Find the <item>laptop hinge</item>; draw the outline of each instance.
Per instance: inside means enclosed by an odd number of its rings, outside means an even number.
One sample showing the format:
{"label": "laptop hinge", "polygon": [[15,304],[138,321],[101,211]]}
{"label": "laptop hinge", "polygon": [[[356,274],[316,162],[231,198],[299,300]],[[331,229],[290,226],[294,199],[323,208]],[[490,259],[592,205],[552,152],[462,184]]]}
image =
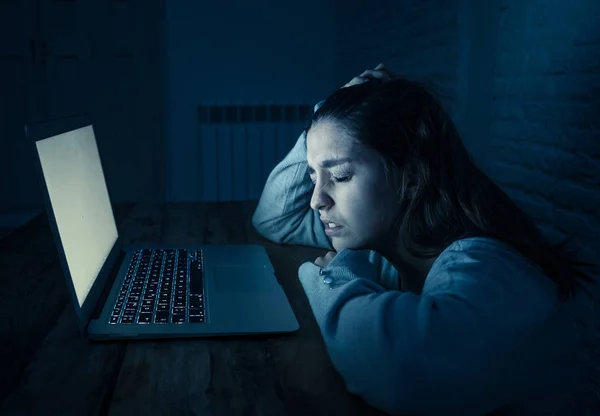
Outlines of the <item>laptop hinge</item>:
{"label": "laptop hinge", "polygon": [[115,281],[126,254],[121,248],[118,253],[111,269],[108,274],[107,282],[106,282],[90,317],[90,320],[95,320],[99,318],[103,308],[107,300]]}

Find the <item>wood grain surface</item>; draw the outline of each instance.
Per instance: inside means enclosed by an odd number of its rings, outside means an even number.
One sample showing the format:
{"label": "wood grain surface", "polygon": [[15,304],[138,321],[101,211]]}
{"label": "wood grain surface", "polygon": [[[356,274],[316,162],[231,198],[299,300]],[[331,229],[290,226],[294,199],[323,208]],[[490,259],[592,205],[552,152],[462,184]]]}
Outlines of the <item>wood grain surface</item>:
{"label": "wood grain surface", "polygon": [[80,336],[46,217],[39,217],[0,241],[0,338],[0,415],[224,415],[368,415],[381,414],[347,391],[343,382],[331,364],[317,325],[297,275],[299,265],[326,253],[324,249],[274,244],[258,235],[250,223],[257,201],[115,206],[115,214],[120,234],[125,243],[206,244],[259,244],[266,248],[275,270],[300,324],[297,333],[281,335],[94,343]]}

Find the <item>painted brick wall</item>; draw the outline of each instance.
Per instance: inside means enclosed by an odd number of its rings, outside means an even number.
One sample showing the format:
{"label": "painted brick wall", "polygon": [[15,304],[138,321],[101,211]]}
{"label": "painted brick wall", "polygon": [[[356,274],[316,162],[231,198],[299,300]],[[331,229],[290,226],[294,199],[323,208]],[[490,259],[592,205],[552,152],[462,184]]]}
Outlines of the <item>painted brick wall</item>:
{"label": "painted brick wall", "polygon": [[575,233],[585,245],[585,256],[593,260],[600,255],[597,238],[600,234],[600,109],[600,28],[597,24],[600,13],[600,1],[553,1],[541,2],[502,0],[497,45],[491,144],[494,155],[491,174],[500,181],[510,195],[536,216],[542,227],[560,236]]}
{"label": "painted brick wall", "polygon": [[[600,1],[530,1],[502,0],[499,10],[490,135],[490,175],[502,185],[506,192],[537,220],[540,226],[548,235],[561,238],[567,235],[575,235],[582,249],[581,258],[597,263],[600,256],[600,102],[600,28],[597,24],[600,13]],[[600,344],[600,309],[597,304],[581,299],[580,319],[587,331],[582,332],[585,342],[597,351]],[[600,380],[600,368],[590,352],[590,364],[597,384]],[[595,398],[588,407],[600,413],[600,390],[597,385]],[[600,287],[593,290],[598,297]]]}
{"label": "painted brick wall", "polygon": [[[502,0],[499,8],[490,133],[490,175],[503,186],[506,192],[537,220],[541,228],[550,236],[561,238],[567,235],[575,235],[580,246],[582,259],[597,263],[600,255],[600,116],[600,28],[597,24],[600,13],[600,1],[530,1]],[[587,331],[582,332],[585,342],[597,351],[600,344],[599,306],[582,298],[580,319]],[[600,368],[592,353],[588,356],[593,379],[600,382]],[[595,398],[588,407],[600,412],[600,392],[597,385]],[[600,287],[593,290],[598,297]]]}
{"label": "painted brick wall", "polygon": [[[581,259],[597,264],[600,256],[600,50],[600,3],[596,0],[491,0],[484,2],[476,0],[447,1],[437,0],[382,0],[358,4],[339,1],[339,19],[337,23],[337,70],[340,83],[383,60],[411,79],[424,80],[444,90],[446,103],[474,160],[527,212],[533,217],[548,236],[558,238],[574,234],[581,248]],[[581,299],[581,320],[590,330],[582,331],[588,345],[600,345],[600,307],[587,299]],[[598,383],[595,402],[589,406],[600,411],[600,385]],[[596,362],[594,379],[600,383],[600,369]],[[599,287],[593,290],[599,298]]]}

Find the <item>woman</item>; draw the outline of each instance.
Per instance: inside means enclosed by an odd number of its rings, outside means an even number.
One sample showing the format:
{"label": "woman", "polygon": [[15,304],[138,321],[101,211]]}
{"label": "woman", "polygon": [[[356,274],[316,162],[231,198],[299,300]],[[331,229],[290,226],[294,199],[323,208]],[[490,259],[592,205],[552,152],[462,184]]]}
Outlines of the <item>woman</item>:
{"label": "woman", "polygon": [[572,294],[589,277],[575,270],[562,247],[546,244],[532,221],[489,178],[472,163],[451,120],[438,101],[421,86],[393,76],[382,64],[363,73],[318,105],[312,119],[292,150],[271,172],[252,221],[260,234],[278,243],[316,246],[336,250],[300,267],[299,276],[323,336],[330,357],[349,389],[377,408],[393,414],[428,415],[576,415],[576,393],[581,390],[584,377],[572,316]]}

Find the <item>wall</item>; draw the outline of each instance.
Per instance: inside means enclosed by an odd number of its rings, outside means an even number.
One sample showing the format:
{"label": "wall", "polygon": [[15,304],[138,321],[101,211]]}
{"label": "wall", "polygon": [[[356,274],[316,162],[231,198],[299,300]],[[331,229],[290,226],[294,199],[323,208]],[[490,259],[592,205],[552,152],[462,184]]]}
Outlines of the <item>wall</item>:
{"label": "wall", "polygon": [[597,99],[600,89],[600,29],[596,24],[600,11],[600,3],[592,1],[548,2],[542,8],[538,2],[520,2],[503,0],[501,6],[494,87],[494,99],[491,143],[495,158],[493,162],[493,175],[501,181],[509,193],[530,211],[535,213],[542,226],[560,235],[567,233],[580,233],[588,258],[599,258],[596,235],[600,235],[600,148],[598,124],[599,111]]}
{"label": "wall", "polygon": [[[550,236],[561,238],[574,234],[581,249],[581,259],[597,264],[600,253],[600,150],[598,123],[600,113],[597,100],[600,90],[600,28],[597,23],[600,12],[600,3],[593,1],[549,1],[545,2],[502,0],[499,9],[490,132],[490,175],[500,183],[509,195],[537,220],[541,228]],[[583,323],[582,332],[584,342],[597,352],[588,351],[590,378],[596,382],[594,398],[587,407],[600,413],[600,366],[596,355],[600,344],[600,306],[581,297],[579,321]],[[592,289],[598,299],[600,286]]]}
{"label": "wall", "polygon": [[197,108],[200,103],[247,103],[252,104],[269,102],[281,104],[316,103],[336,88],[334,77],[334,1],[311,0],[300,2],[273,2],[262,0],[248,2],[240,0],[207,3],[188,1],[167,1],[167,124],[168,146],[166,150],[167,166],[167,201],[201,200],[201,169],[198,163],[199,154]]}

